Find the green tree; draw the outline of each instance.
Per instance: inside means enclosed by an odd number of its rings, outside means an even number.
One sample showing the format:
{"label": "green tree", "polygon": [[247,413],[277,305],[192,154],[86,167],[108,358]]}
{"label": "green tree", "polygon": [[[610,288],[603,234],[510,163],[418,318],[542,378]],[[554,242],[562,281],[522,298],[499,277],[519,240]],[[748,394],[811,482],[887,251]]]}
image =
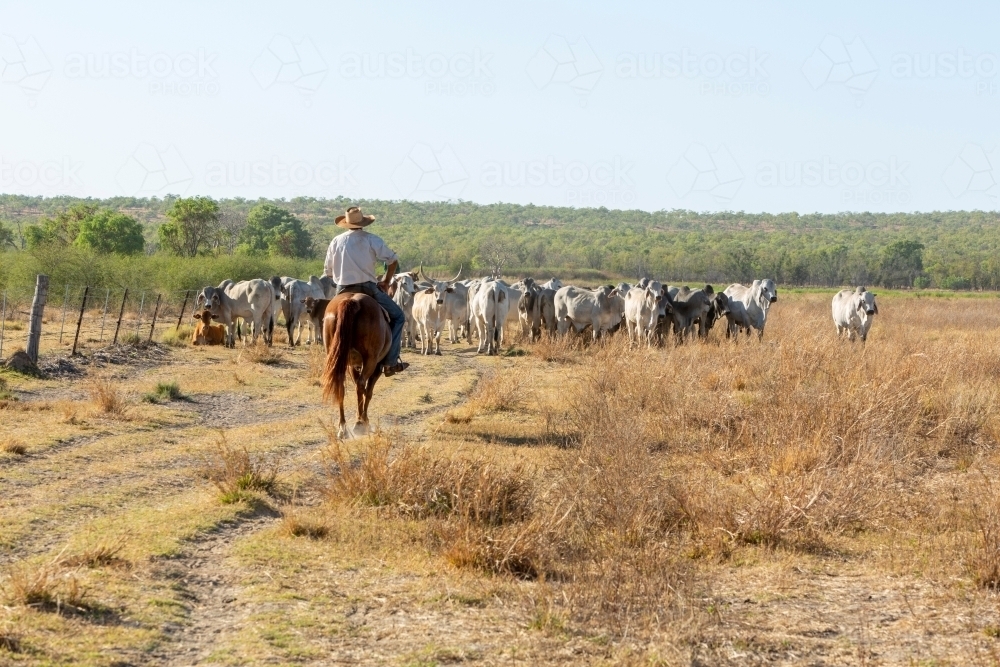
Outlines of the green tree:
{"label": "green tree", "polygon": [[191,198],[182,198],[175,200],[166,212],[168,220],[160,226],[158,234],[161,246],[178,255],[194,257],[203,249],[207,249],[217,232],[219,216],[219,206],[213,199],[199,196]]}
{"label": "green tree", "polygon": [[17,248],[13,231],[6,226],[0,220],[0,251],[2,251],[9,246],[11,248],[16,250]]}
{"label": "green tree", "polygon": [[923,274],[923,251],[925,247],[921,242],[912,240],[900,240],[889,244],[882,252],[879,268],[881,284],[886,287],[912,287],[916,279]]}
{"label": "green tree", "polygon": [[25,231],[25,238],[29,249],[34,249],[44,245],[54,244],[61,246],[68,246],[74,242],[79,233],[81,222],[94,216],[99,210],[99,205],[87,203],[77,203],[58,213],[55,217],[43,219],[38,225],[28,226]]}
{"label": "green tree", "polygon": [[145,245],[142,225],[133,218],[118,212],[104,209],[79,223],[79,232],[74,242],[77,246],[88,247],[99,253],[112,253],[124,255],[133,255],[143,252]]}
{"label": "green tree", "polygon": [[268,253],[274,255],[303,258],[312,255],[312,240],[308,232],[304,229],[300,220],[289,211],[269,203],[263,203],[255,206],[248,212],[246,225],[241,235],[243,248],[252,253]]}

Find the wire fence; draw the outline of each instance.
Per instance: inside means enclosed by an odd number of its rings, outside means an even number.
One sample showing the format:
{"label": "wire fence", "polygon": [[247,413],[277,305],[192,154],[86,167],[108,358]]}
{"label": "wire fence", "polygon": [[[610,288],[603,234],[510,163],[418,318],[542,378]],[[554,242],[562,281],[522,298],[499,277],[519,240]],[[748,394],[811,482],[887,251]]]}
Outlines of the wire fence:
{"label": "wire fence", "polygon": [[[197,290],[182,290],[174,292],[163,292],[116,287],[76,285],[50,285],[43,315],[39,355],[79,352],[118,343],[157,340],[166,332],[184,324],[185,316],[189,323]],[[13,286],[0,291],[0,360],[8,357],[16,350],[27,346],[34,285],[25,287]]]}

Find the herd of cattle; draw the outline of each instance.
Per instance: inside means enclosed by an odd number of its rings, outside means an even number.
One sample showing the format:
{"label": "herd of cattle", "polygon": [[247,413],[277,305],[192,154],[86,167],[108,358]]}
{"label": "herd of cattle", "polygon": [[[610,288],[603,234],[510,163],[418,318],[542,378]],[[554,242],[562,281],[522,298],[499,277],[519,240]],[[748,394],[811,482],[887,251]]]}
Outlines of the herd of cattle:
{"label": "herd of cattle", "polygon": [[[590,328],[594,341],[619,330],[623,322],[632,343],[663,344],[672,332],[678,344],[688,338],[705,337],[717,322],[725,321],[727,337],[737,338],[741,332],[763,334],[769,310],[778,297],[773,279],[755,280],[749,287],[736,283],[717,293],[709,284],[703,288],[675,287],[645,278],[635,285],[624,283],[589,289],[568,285],[555,278],[540,284],[530,278],[511,284],[496,278],[459,280],[462,271],[451,280],[433,280],[421,270],[394,275],[387,292],[406,314],[403,346],[419,349],[422,354],[440,354],[440,336],[446,324],[451,343],[477,336],[479,353],[498,354],[506,332],[519,331],[533,341],[544,335],[565,335],[572,329],[579,334]],[[322,341],[322,322],[328,302],[335,296],[337,287],[329,277],[312,277],[307,281],[282,276],[237,282],[226,280],[216,287],[206,287],[198,293],[194,344],[224,344],[231,347],[244,334],[254,342],[260,336],[270,346],[279,314],[283,316],[291,347],[302,343],[302,328],[306,327],[306,343]],[[833,298],[833,317],[838,333],[865,340],[877,308],[874,294],[862,287],[841,291]]]}

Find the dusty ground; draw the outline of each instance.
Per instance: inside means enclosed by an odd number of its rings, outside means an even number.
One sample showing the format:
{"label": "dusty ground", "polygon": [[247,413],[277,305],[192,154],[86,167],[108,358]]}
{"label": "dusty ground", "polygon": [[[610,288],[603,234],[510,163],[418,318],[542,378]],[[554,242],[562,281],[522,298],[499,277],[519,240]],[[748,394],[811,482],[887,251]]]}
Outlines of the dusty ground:
{"label": "dusty ground", "polygon": [[[382,512],[368,513],[327,503],[320,490],[333,411],[320,402],[315,353],[306,347],[288,351],[273,365],[254,363],[236,349],[159,347],[108,363],[78,361],[43,380],[4,374],[14,398],[0,412],[0,445],[17,443],[26,453],[0,453],[0,563],[6,600],[0,608],[0,665],[375,664],[613,664],[1000,664],[1000,608],[995,594],[976,587],[959,567],[935,557],[935,537],[915,528],[832,536],[814,550],[742,545],[724,558],[691,558],[696,575],[691,619],[640,641],[602,631],[539,623],[537,603],[546,584],[455,567],[428,545],[420,522]],[[552,437],[543,403],[553,403],[587,372],[585,363],[547,363],[532,355],[483,359],[470,346],[443,344],[442,357],[414,358],[407,374],[380,381],[372,407],[381,427],[399,442],[419,443],[434,450],[482,452],[543,467],[564,451]],[[221,437],[280,462],[279,490],[251,501],[225,504],[200,471],[213,443]],[[497,368],[502,374],[530,370],[531,400],[519,413],[482,414],[463,425],[445,423],[445,414],[466,404],[478,377]],[[84,592],[77,605],[20,603],[10,595],[11,572],[51,569],[59,601],[74,579]],[[94,378],[109,379],[128,405],[122,415],[105,415],[90,397]],[[320,539],[290,536],[284,528],[284,516],[321,517],[329,533]],[[158,382],[176,381],[184,398],[143,402]],[[115,553],[106,562],[72,564],[72,555],[92,553],[103,545]],[[934,484],[967,485],[973,473],[949,468]]]}

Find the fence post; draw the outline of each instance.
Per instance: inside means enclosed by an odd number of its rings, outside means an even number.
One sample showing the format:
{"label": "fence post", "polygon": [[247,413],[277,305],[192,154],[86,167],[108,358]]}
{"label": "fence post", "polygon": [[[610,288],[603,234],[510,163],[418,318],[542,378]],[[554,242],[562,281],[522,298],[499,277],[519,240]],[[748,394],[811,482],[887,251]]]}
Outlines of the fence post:
{"label": "fence post", "polygon": [[7,291],[4,289],[2,300],[2,308],[0,308],[0,360],[4,359],[3,358],[2,352],[3,348],[3,342],[5,330],[6,308],[6,303]]}
{"label": "fence post", "polygon": [[186,290],[184,300],[182,304],[182,308],[181,308],[176,327],[178,330],[181,325],[183,317],[187,302],[189,298],[190,290]]}
{"label": "fence post", "polygon": [[43,311],[46,303],[49,279],[47,275],[38,274],[36,278],[36,285],[31,310],[27,348],[26,352],[33,363],[37,364],[39,351]]}
{"label": "fence post", "polygon": [[60,331],[59,338],[59,342],[60,346],[62,343],[64,327],[70,286],[67,283],[65,290],[63,307],[62,308],[62,314]]}
{"label": "fence post", "polygon": [[107,288],[106,293],[106,298],[104,304],[100,334],[99,342],[103,343],[103,334],[104,332],[108,305],[110,294],[110,288]]}
{"label": "fence post", "polygon": [[128,292],[128,288],[125,288],[122,302],[112,345],[117,344],[117,340],[122,321],[122,319],[126,303]]}
{"label": "fence post", "polygon": [[141,294],[141,298],[137,318],[136,332],[136,336],[138,339],[141,323],[141,318],[144,305],[145,290]]}
{"label": "fence post", "polygon": [[161,294],[157,294],[157,299],[152,320],[152,323],[148,340],[151,343],[154,331],[161,299]]}
{"label": "fence post", "polygon": [[82,302],[75,333],[71,356],[75,356],[78,342],[79,335],[89,292],[89,286],[86,286],[83,296]]}

